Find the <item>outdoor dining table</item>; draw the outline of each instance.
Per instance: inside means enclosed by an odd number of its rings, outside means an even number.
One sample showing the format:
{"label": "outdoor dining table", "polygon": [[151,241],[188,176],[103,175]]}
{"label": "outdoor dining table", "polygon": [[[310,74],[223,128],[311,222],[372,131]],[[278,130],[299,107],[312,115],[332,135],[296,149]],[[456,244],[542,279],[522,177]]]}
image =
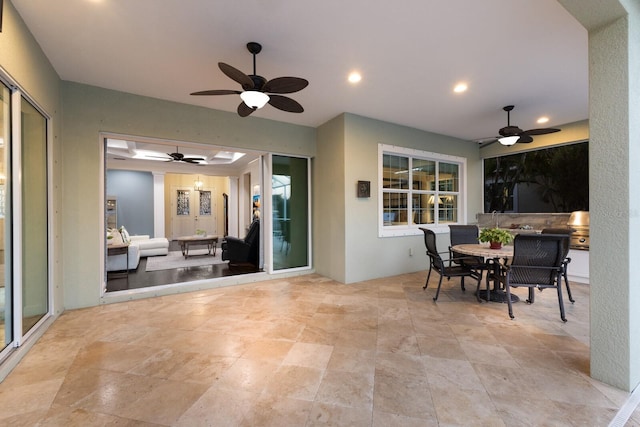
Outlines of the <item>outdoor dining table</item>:
{"label": "outdoor dining table", "polygon": [[[493,278],[493,289],[490,290],[490,295],[488,298],[486,290],[479,289],[479,297],[483,299],[495,302],[507,302],[506,292],[500,289],[500,281],[498,280],[500,273],[500,263],[513,257],[514,249],[513,245],[504,245],[498,249],[491,249],[489,244],[481,244],[461,244],[450,247],[454,251],[466,255],[477,256],[482,257],[486,260],[490,260],[490,270],[487,279]],[[511,294],[511,299],[513,303],[519,301],[518,296]]]}

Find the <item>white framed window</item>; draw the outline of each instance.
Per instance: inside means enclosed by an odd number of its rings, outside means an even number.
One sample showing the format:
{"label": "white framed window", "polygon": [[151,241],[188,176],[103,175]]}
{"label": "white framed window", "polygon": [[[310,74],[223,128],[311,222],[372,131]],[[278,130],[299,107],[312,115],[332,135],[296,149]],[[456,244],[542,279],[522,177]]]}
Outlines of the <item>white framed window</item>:
{"label": "white framed window", "polygon": [[464,207],[466,203],[466,158],[388,145],[379,144],[379,181],[378,185],[379,203],[379,237],[412,235],[421,233],[419,227],[437,228],[465,222]]}

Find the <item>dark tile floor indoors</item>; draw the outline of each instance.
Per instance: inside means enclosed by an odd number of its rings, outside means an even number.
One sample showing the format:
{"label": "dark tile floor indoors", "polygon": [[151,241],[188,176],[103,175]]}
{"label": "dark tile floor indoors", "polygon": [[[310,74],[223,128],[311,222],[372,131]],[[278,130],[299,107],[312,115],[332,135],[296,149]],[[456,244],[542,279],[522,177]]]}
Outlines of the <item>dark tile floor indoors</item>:
{"label": "dark tile floor indoors", "polygon": [[[136,270],[130,270],[128,276],[120,273],[111,273],[107,274],[107,292],[120,291],[130,289],[135,289],[177,283],[182,283],[192,281],[243,274],[252,273],[259,271],[254,267],[249,264],[238,265],[230,267],[228,263],[201,266],[177,268],[175,269],[155,271],[146,271],[147,257],[142,257]],[[169,251],[180,251],[180,247],[178,241],[170,241]],[[222,250],[218,246],[217,253]]]}
{"label": "dark tile floor indoors", "polygon": [[[428,290],[422,290],[426,271],[344,285],[317,274],[313,274],[105,305],[63,312],[9,376],[0,385],[0,426],[370,426],[607,426],[630,395],[589,377],[589,285],[571,283],[576,304],[567,304],[567,323],[560,321],[556,294],[552,289],[537,293],[535,304],[514,303],[515,320],[509,320],[505,303],[478,303],[471,288],[462,293],[458,280],[445,281],[438,302],[432,301],[438,278],[432,276]],[[640,426],[640,410],[636,409],[625,426]],[[523,300],[527,289],[515,289]]]}

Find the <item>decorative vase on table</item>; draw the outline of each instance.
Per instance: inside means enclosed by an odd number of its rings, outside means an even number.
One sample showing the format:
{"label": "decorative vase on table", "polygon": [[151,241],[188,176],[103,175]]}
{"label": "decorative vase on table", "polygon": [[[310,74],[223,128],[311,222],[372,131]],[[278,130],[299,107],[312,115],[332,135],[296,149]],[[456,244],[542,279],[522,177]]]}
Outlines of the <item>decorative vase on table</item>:
{"label": "decorative vase on table", "polygon": [[490,249],[501,249],[502,247],[502,243],[500,242],[490,242]]}

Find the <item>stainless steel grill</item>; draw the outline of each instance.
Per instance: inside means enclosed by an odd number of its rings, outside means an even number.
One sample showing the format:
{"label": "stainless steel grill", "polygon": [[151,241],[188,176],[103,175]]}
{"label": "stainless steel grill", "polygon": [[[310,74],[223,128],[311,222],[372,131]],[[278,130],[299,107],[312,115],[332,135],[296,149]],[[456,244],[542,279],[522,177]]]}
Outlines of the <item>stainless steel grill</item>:
{"label": "stainless steel grill", "polygon": [[566,225],[574,230],[571,236],[570,243],[570,248],[574,249],[587,250],[589,249],[589,230],[590,226],[589,211],[573,211]]}

